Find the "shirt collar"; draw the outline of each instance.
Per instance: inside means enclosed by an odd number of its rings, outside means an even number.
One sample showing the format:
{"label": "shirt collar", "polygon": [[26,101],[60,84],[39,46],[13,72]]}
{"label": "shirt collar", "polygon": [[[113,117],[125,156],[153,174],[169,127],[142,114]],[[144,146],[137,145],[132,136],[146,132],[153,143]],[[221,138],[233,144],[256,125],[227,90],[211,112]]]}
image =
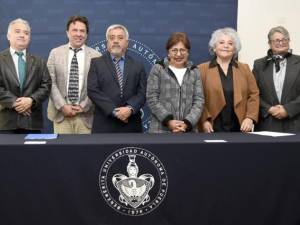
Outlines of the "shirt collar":
{"label": "shirt collar", "polygon": [[[124,61],[125,59],[125,54],[121,56],[120,61]],[[116,57],[111,54],[110,55],[112,60],[114,60],[116,58],[118,57]]]}
{"label": "shirt collar", "polygon": [[[85,49],[85,44],[80,47],[82,50],[83,53]],[[69,49],[70,50],[72,50],[73,48],[70,43],[68,43]],[[70,48],[71,48],[72,49],[70,49]]]}
{"label": "shirt collar", "polygon": [[[16,50],[10,46],[10,52],[12,56],[17,52],[20,52],[18,51]],[[26,57],[26,49],[22,50],[21,52],[23,52],[25,59]]]}
{"label": "shirt collar", "polygon": [[[209,64],[209,68],[212,68],[218,66],[218,63],[215,56],[210,62]],[[230,65],[235,67],[238,68],[238,65],[236,60],[232,59],[230,63]]]}
{"label": "shirt collar", "polygon": [[[168,57],[165,57],[164,59],[158,62],[157,63],[162,65],[164,68],[168,68],[170,64],[169,65],[169,61]],[[192,61],[187,61],[187,63],[185,67],[186,68],[189,70],[193,69],[193,67],[195,67]]]}

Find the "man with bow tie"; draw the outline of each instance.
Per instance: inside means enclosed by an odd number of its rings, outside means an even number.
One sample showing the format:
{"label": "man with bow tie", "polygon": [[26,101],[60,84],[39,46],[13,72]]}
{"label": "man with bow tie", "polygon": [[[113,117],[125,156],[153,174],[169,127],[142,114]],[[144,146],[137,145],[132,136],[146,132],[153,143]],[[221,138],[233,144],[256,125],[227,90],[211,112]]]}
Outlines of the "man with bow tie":
{"label": "man with bow tie", "polygon": [[66,32],[69,42],[66,44],[53,49],[50,53],[47,64],[53,83],[48,108],[48,117],[53,123],[54,133],[63,134],[87,134],[91,133],[91,130],[93,118],[93,105],[87,95],[87,76],[92,58],[102,56],[99,52],[85,45],[89,31],[89,23],[87,18],[83,16],[79,16],[75,15],[70,17],[67,23]]}
{"label": "man with bow tie", "polygon": [[268,43],[270,48],[267,53],[267,56],[260,59],[255,60],[253,70],[260,92],[260,118],[256,128],[256,130],[263,130],[281,132],[300,132],[300,56],[291,53],[290,44],[290,36],[288,30],[281,26],[279,26],[271,29],[268,34]]}
{"label": "man with bow tie", "polygon": [[14,133],[18,134],[23,133],[40,133],[43,127],[42,103],[49,95],[51,87],[51,79],[45,62],[40,57],[32,55],[27,51],[28,46],[30,42],[31,30],[29,23],[25,20],[19,18],[10,22],[8,29],[7,36],[10,46],[9,48],[0,53],[0,133]]}

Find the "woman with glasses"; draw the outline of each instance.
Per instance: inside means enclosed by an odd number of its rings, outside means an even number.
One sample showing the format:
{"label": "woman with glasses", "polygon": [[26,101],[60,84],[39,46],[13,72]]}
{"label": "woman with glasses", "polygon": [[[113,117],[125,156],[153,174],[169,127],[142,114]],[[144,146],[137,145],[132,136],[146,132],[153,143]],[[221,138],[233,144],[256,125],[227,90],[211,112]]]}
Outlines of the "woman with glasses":
{"label": "woman with glasses", "polygon": [[300,132],[300,56],[291,54],[290,45],[290,36],[288,31],[282,26],[272,28],[269,32],[268,39],[269,49],[266,56],[260,59],[255,60],[253,72],[256,78],[260,93],[260,116],[258,126],[256,126],[256,130],[265,130],[281,132]]}
{"label": "woman with glasses", "polygon": [[259,93],[254,76],[251,72],[248,65],[237,61],[238,52],[240,51],[241,45],[236,31],[231,28],[223,28],[214,31],[209,42],[209,48],[210,52],[213,56],[212,60],[208,62],[199,65],[199,68],[202,79],[205,98],[205,104],[204,111],[198,125],[199,130],[201,130],[207,133],[218,132],[250,132],[253,128],[253,124],[257,122],[259,107]]}
{"label": "woman with glasses", "polygon": [[202,112],[204,100],[203,93],[202,84],[198,69],[189,61],[190,41],[185,33],[178,32],[172,34],[166,43],[167,57],[155,64],[151,70],[148,78],[146,95],[148,105],[151,111],[151,116],[149,132],[152,133],[158,133],[171,132],[176,133],[191,132],[195,132],[197,127],[197,122]]}

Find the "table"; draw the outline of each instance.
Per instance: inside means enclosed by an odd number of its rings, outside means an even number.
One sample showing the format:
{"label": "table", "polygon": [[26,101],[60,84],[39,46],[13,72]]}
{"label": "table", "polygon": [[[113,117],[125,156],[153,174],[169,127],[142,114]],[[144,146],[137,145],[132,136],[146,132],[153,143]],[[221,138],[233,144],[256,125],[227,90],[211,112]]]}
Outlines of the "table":
{"label": "table", "polygon": [[[241,133],[217,133],[215,134],[102,134],[84,135],[60,135],[57,139],[48,141],[43,145],[24,145],[24,135],[0,135],[0,223],[4,225],[84,225],[171,225],[296,225],[300,224],[300,135],[273,138]],[[133,147],[153,153],[162,164],[167,176],[166,194],[155,209],[150,212],[142,212],[136,217],[114,209],[104,198],[100,180],[103,166],[112,152],[126,147]],[[153,201],[160,189],[158,168],[153,167],[154,163],[137,155],[135,161],[140,172],[135,181],[142,174],[148,174],[143,182],[148,185],[152,175],[156,175],[153,187],[148,193],[150,200],[146,205]],[[121,195],[113,185],[112,176],[124,183],[129,176],[126,171],[130,158],[126,154],[110,165],[107,181],[110,193],[116,196]],[[142,204],[135,208],[120,202],[117,197],[113,200],[123,207],[131,208],[138,213],[138,208],[144,208]],[[224,143],[207,143],[203,140],[226,140]],[[115,176],[117,171],[124,176]]]}

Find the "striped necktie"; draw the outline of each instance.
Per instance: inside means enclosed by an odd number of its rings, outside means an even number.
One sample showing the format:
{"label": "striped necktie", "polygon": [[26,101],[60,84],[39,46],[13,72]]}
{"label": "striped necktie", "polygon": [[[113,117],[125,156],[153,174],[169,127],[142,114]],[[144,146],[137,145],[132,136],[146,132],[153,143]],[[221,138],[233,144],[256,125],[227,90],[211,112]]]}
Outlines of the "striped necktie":
{"label": "striped necktie", "polygon": [[20,89],[23,90],[23,87],[25,79],[26,73],[25,75],[26,65],[25,60],[23,58],[24,53],[22,52],[15,52],[18,56],[18,73],[19,77]]}
{"label": "striped necktie", "polygon": [[116,70],[118,82],[120,87],[120,92],[122,98],[123,96],[123,76],[119,63],[121,59],[122,58],[114,58],[113,60]]}
{"label": "striped necktie", "polygon": [[79,73],[77,57],[76,54],[83,48],[75,49],[69,48],[74,51],[74,54],[71,63],[69,76],[68,93],[68,99],[72,104],[76,104],[78,102],[79,98]]}

